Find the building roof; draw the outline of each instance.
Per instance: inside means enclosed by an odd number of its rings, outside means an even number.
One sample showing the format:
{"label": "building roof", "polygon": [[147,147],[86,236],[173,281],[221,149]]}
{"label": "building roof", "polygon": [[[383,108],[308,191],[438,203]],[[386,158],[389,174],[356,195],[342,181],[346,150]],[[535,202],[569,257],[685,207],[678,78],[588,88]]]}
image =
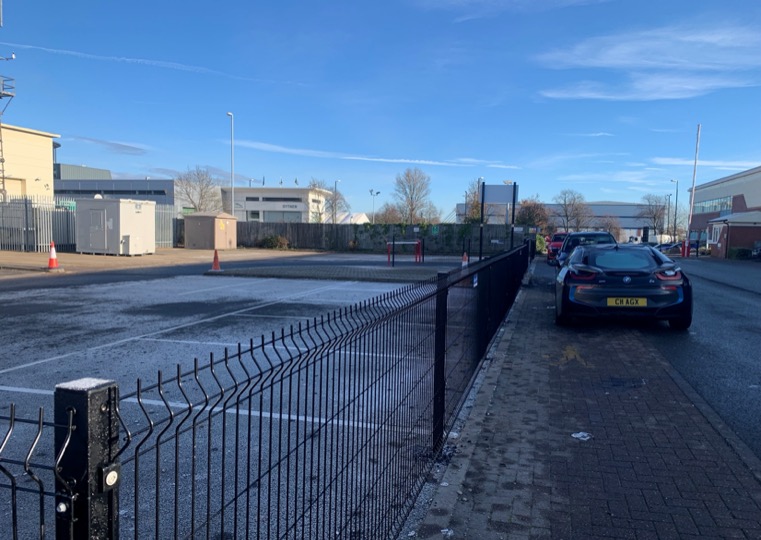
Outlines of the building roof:
{"label": "building roof", "polygon": [[761,166],[757,167],[727,176],[695,186],[695,191],[697,192],[706,188],[712,187],[724,183],[729,182],[751,176],[761,173]]}
{"label": "building roof", "polygon": [[761,211],[748,211],[750,212],[735,213],[722,216],[709,220],[709,223],[725,223],[734,224],[757,225],[761,225]]}

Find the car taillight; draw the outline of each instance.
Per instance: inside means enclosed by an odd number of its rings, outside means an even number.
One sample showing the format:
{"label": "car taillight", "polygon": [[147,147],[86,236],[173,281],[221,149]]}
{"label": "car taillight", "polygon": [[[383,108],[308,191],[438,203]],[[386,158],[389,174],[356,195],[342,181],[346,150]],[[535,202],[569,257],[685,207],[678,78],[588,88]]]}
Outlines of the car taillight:
{"label": "car taillight", "polygon": [[681,272],[677,269],[670,269],[659,272],[657,272],[656,275],[658,279],[666,281],[670,281],[681,280],[682,278]]}
{"label": "car taillight", "polygon": [[569,273],[572,278],[578,280],[584,280],[591,281],[596,277],[597,273],[577,268],[571,268]]}

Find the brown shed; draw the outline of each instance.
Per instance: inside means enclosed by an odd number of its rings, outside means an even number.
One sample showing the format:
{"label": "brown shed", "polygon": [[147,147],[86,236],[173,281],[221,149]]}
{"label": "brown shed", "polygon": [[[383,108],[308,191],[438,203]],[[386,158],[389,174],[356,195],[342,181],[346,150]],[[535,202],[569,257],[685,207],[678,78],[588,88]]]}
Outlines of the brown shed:
{"label": "brown shed", "polygon": [[185,249],[237,249],[237,218],[224,212],[200,212],[185,216]]}

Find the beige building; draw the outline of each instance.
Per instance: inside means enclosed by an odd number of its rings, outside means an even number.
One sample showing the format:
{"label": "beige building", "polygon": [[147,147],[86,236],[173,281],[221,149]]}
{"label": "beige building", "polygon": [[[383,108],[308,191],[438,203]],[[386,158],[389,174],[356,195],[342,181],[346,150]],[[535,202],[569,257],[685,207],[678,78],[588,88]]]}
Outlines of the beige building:
{"label": "beige building", "polygon": [[[253,187],[234,187],[234,210],[233,214],[239,222],[254,221],[272,223],[292,222],[299,223],[324,223],[330,220],[329,201],[333,192],[319,188]],[[221,195],[224,211],[230,213],[232,189],[228,187],[221,187]]]}
{"label": "beige building", "polygon": [[61,135],[5,124],[1,124],[0,128],[1,132],[4,167],[0,164],[0,201],[6,201],[13,197],[35,197],[39,196],[52,197],[54,193],[53,184],[54,140]]}

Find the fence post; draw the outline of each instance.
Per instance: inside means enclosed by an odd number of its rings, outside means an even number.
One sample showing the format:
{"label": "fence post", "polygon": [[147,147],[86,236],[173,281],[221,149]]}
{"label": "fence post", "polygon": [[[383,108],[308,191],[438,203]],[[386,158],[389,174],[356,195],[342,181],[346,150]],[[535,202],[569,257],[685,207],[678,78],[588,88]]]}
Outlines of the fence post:
{"label": "fence post", "polygon": [[117,417],[118,387],[114,381],[85,378],[57,385],[54,396],[55,416],[56,494],[56,538],[82,538],[104,540],[118,540],[118,489],[121,479],[119,464],[114,460],[119,444],[119,425]]}
{"label": "fence post", "polygon": [[433,416],[432,449],[435,454],[442,447],[443,441],[445,414],[445,402],[446,372],[445,368],[446,350],[447,308],[448,284],[448,273],[440,272],[437,275],[436,315],[435,324],[433,394]]}

